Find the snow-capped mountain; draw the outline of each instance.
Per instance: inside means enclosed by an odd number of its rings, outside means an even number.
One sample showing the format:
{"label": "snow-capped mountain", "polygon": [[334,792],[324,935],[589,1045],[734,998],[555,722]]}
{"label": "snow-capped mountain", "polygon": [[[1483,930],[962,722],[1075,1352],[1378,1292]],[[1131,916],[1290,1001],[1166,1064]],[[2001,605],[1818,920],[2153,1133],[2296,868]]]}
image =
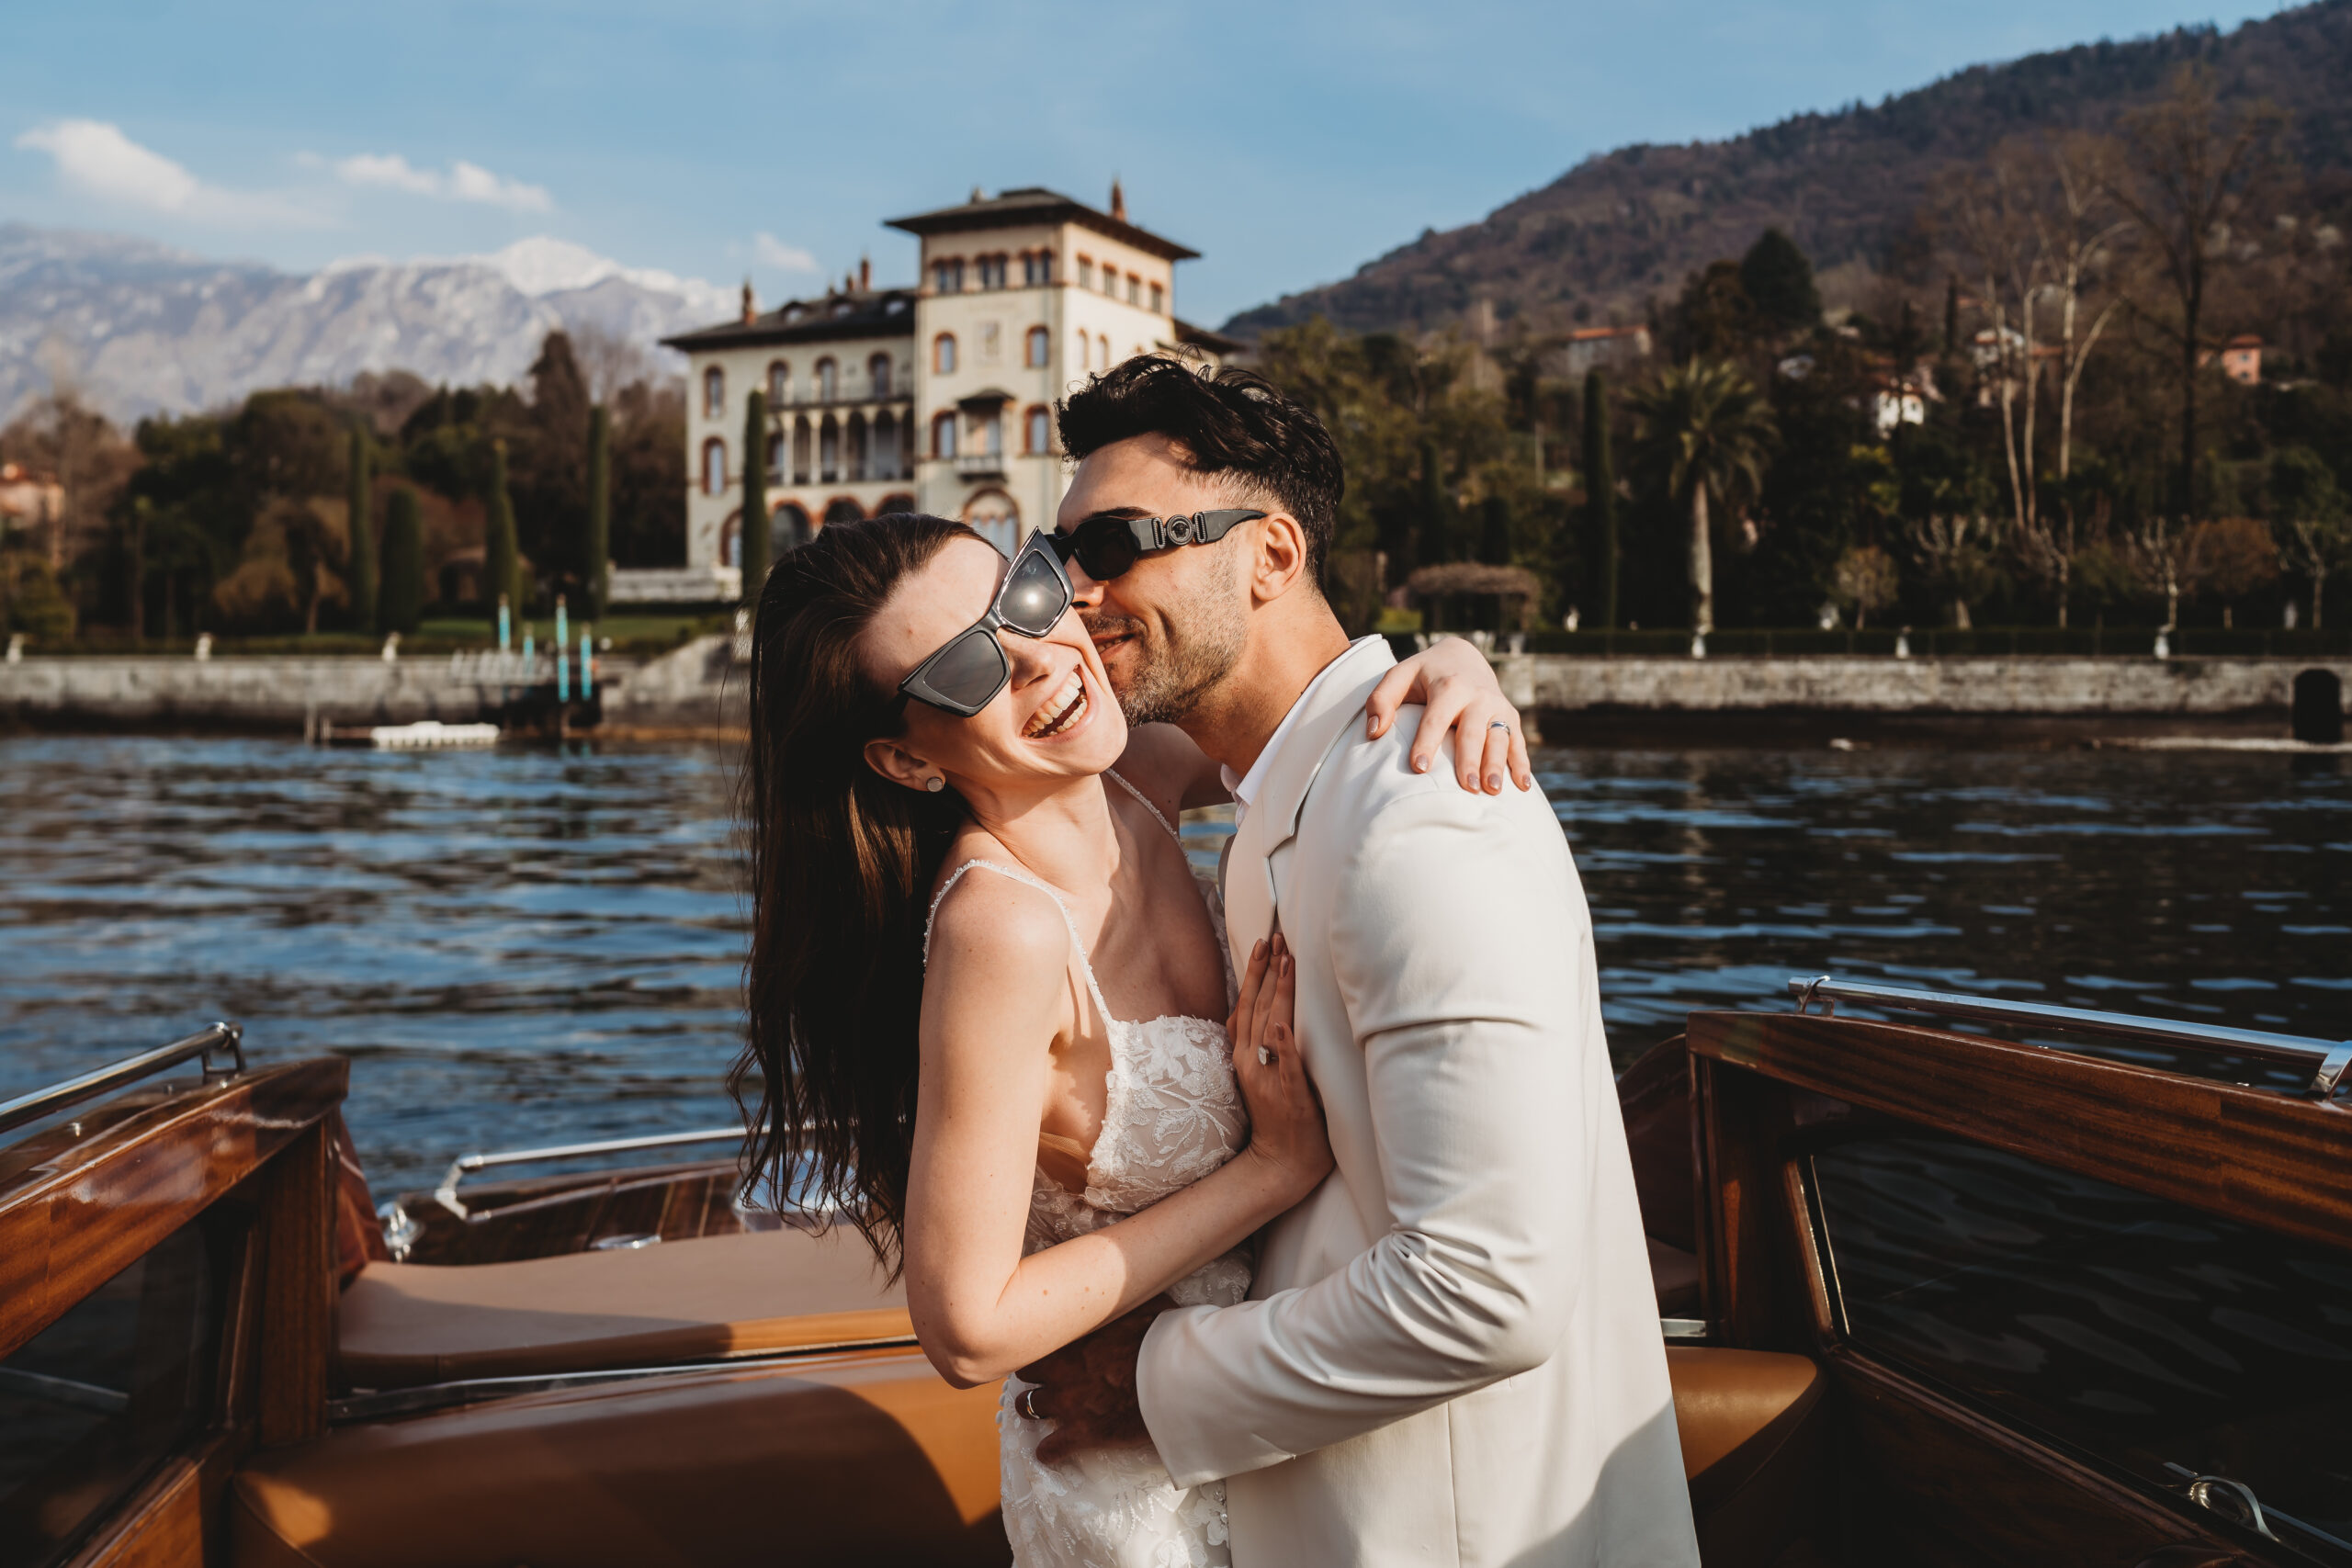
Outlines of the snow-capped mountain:
{"label": "snow-capped mountain", "polygon": [[521,241],[488,256],[400,261],[355,257],[301,277],[252,263],[220,263],[131,237],[42,229],[0,223],[0,419],[62,378],[116,420],[218,406],[264,386],[345,383],[362,371],[406,369],[436,383],[514,382],[524,376],[548,330],[590,328],[650,349],[658,337],[729,317],[735,301],[725,288],[663,272],[628,268],[571,243],[544,237]]}

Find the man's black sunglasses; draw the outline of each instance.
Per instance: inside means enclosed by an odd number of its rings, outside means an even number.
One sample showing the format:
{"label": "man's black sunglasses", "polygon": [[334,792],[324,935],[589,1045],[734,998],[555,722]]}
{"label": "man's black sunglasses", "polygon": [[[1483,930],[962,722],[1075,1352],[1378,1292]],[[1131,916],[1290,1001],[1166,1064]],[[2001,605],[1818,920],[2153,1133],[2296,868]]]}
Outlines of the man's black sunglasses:
{"label": "man's black sunglasses", "polygon": [[1075,557],[1090,577],[1099,581],[1115,579],[1132,568],[1144,552],[1183,545],[1214,543],[1236,525],[1268,516],[1262,510],[1223,509],[1185,515],[1130,518],[1103,515],[1090,516],[1069,532],[1051,535],[1053,547],[1064,563]]}
{"label": "man's black sunglasses", "polygon": [[970,717],[984,709],[1010,681],[1010,665],[996,635],[1000,627],[1034,639],[1047,636],[1071,606],[1075,593],[1050,536],[1034,532],[1015,555],[988,613],[923,660],[899,684],[900,702],[910,697],[959,716]]}

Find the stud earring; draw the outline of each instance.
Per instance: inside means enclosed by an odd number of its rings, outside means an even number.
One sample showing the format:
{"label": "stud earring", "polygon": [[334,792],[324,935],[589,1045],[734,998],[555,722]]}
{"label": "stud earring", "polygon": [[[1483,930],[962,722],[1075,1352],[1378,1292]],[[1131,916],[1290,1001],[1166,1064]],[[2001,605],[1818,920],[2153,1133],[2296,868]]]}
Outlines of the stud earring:
{"label": "stud earring", "polygon": [[944,776],[940,775],[932,775],[925,782],[925,789],[932,793],[940,793],[945,786]]}

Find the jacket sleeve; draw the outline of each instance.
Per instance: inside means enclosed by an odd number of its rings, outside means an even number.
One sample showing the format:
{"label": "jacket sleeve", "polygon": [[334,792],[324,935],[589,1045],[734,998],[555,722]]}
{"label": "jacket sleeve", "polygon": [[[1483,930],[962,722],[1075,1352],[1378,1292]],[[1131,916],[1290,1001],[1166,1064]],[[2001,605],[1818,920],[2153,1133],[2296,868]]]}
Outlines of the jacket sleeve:
{"label": "jacket sleeve", "polygon": [[1148,1335],[1138,1365],[1138,1394],[1152,1438],[1179,1486],[1260,1468],[1355,1437],[1544,1363],[1561,1340],[1578,1284],[1593,1162],[1582,1059],[1593,974],[1589,929],[1565,843],[1541,802],[1488,800],[1449,787],[1409,793],[1379,809],[1343,867],[1332,899],[1328,954],[1364,1066],[1388,1229],[1344,1268],[1311,1284],[1227,1308],[1192,1308],[1164,1314]]}

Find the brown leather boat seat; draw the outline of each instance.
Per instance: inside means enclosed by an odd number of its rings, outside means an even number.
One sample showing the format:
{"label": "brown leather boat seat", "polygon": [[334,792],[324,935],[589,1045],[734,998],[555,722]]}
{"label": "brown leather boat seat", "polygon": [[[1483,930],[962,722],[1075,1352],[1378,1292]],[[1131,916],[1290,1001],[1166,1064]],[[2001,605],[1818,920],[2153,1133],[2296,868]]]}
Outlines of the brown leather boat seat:
{"label": "brown leather boat seat", "polygon": [[227,1504],[230,1562],[240,1568],[647,1568],[767,1562],[996,1565],[1010,1558],[998,1507],[997,1387],[956,1391],[937,1377],[918,1349],[888,1349],[816,1359],[787,1370],[696,1372],[511,1398],[462,1410],[336,1429],[316,1442],[256,1454],[232,1480]]}
{"label": "brown leather boat seat", "polygon": [[857,1233],[839,1228],[822,1237],[787,1229],[666,1242],[639,1249],[578,1253],[506,1263],[455,1267],[370,1263],[339,1299],[338,1381],[345,1387],[388,1390],[458,1379],[582,1371],[863,1342],[912,1335],[901,1290],[886,1285]]}
{"label": "brown leather boat seat", "polygon": [[1792,1541],[1812,1532],[1822,1478],[1826,1421],[1822,1400],[1826,1382],[1815,1362],[1804,1356],[1705,1347],[1668,1347],[1667,1350],[1681,1448],[1705,1568],[1746,1568],[1771,1563]]}

